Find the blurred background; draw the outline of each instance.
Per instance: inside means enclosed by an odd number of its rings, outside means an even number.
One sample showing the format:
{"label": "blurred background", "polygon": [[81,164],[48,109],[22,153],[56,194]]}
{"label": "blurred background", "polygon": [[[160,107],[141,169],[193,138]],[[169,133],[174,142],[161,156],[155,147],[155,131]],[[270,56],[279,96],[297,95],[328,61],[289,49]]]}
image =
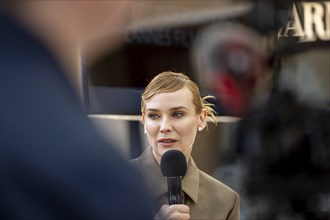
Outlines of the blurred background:
{"label": "blurred background", "polygon": [[139,1],[132,14],[130,24],[124,31],[108,37],[110,41],[122,43],[118,46],[97,56],[88,50],[82,52],[82,98],[90,119],[93,121],[105,138],[115,142],[121,152],[129,159],[137,157],[147,146],[140,120],[140,95],[146,85],[158,73],[169,70],[186,74],[200,86],[202,95],[212,95],[216,96],[215,109],[218,114],[218,125],[209,124],[209,129],[198,134],[193,151],[193,157],[200,169],[220,180],[241,194],[241,219],[330,219],[330,1],[324,1],[204,1],[158,1]]}

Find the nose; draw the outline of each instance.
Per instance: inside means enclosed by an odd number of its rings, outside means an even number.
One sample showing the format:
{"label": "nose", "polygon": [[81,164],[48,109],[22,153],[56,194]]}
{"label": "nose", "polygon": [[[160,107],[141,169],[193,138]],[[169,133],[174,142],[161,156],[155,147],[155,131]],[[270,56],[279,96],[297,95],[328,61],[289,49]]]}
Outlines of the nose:
{"label": "nose", "polygon": [[162,133],[164,133],[172,131],[172,127],[170,121],[168,119],[164,117],[162,121],[161,120],[160,131]]}

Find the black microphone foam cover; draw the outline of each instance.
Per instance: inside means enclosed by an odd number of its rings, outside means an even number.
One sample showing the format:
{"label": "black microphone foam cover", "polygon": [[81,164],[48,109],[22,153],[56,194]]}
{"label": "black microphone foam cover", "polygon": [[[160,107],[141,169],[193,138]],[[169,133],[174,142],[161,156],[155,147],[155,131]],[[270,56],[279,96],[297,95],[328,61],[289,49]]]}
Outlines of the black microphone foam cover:
{"label": "black microphone foam cover", "polygon": [[184,155],[181,151],[175,150],[169,150],[163,154],[160,165],[161,169],[162,175],[167,177],[174,176],[183,176],[186,174],[187,168],[187,164],[186,159]]}

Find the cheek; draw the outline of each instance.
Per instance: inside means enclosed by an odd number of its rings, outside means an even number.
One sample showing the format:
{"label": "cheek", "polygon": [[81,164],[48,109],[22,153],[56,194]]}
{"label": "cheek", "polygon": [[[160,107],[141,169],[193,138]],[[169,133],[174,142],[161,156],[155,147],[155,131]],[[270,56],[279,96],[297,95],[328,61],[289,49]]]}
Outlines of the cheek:
{"label": "cheek", "polygon": [[186,139],[187,137],[187,141],[192,142],[194,142],[195,137],[197,132],[195,128],[196,127],[191,127],[188,129],[186,129],[185,134]]}
{"label": "cheek", "polygon": [[148,120],[145,123],[145,128],[148,134],[148,136],[152,136],[156,134],[159,128],[159,126],[156,122]]}
{"label": "cheek", "polygon": [[196,133],[197,133],[198,123],[197,123],[194,121],[190,120],[185,123],[178,124],[177,127],[177,131],[179,131],[181,135],[190,139],[195,137]]}
{"label": "cheek", "polygon": [[197,129],[199,125],[199,118],[195,117],[194,117],[192,118],[191,118],[185,122],[183,128],[184,126],[184,128],[187,132],[191,132],[193,129],[193,131],[197,131]]}

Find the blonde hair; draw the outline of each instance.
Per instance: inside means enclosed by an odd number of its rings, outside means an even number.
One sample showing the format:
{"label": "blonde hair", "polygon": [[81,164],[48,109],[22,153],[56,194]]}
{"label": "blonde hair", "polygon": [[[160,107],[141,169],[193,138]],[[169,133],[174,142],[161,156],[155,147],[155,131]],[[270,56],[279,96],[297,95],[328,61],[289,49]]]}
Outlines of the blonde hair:
{"label": "blonde hair", "polygon": [[204,108],[207,116],[215,125],[216,123],[216,111],[212,108],[213,104],[206,101],[210,98],[216,98],[213,96],[207,96],[201,97],[199,89],[196,83],[192,81],[189,77],[181,73],[177,73],[169,71],[167,71],[159,74],[155,77],[152,80],[147,86],[142,95],[141,104],[141,111],[143,116],[145,114],[146,106],[146,102],[151,99],[155,95],[161,93],[167,93],[176,91],[182,89],[185,85],[192,92],[193,98],[193,103],[195,106],[195,110],[197,114],[201,113]]}

